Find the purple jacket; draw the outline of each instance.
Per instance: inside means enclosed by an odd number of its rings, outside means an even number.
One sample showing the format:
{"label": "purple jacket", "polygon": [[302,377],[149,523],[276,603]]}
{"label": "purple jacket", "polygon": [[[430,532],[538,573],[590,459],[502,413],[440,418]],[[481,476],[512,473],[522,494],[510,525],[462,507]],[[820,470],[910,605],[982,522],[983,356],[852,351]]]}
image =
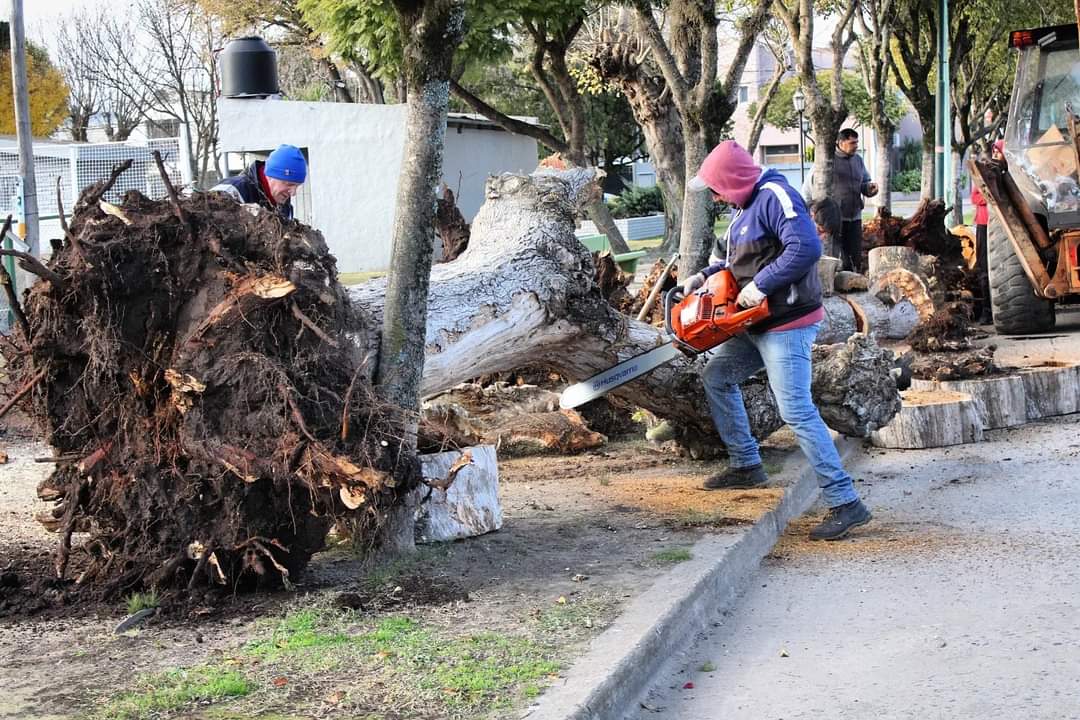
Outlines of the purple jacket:
{"label": "purple jacket", "polygon": [[707,277],[726,265],[732,270],[741,289],[752,280],[767,297],[770,307],[770,318],[753,329],[761,331],[791,322],[821,307],[822,293],[816,266],[822,250],[816,228],[801,196],[792,188],[781,174],[773,170],[765,170],[755,184],[753,192],[745,208],[736,211],[724,239],[718,239],[713,255],[727,261],[712,264],[704,272]]}

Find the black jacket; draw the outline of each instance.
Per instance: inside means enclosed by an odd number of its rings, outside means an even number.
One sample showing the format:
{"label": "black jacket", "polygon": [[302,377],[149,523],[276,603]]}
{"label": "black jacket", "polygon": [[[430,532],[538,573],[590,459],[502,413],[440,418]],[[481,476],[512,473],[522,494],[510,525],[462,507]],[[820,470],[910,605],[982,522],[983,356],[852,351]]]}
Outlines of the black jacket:
{"label": "black jacket", "polygon": [[255,161],[245,169],[242,174],[224,179],[218,184],[211,188],[211,191],[226,192],[242,203],[256,203],[265,208],[274,211],[284,218],[293,219],[293,209],[291,199],[281,204],[275,205],[263,191],[259,179],[259,171],[264,165],[264,161]]}

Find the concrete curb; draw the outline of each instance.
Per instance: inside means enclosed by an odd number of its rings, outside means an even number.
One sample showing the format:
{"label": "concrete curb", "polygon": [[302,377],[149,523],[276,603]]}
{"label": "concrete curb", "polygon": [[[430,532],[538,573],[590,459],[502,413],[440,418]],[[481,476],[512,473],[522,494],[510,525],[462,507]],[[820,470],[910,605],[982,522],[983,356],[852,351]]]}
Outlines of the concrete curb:
{"label": "concrete curb", "polygon": [[[691,560],[676,566],[630,603],[611,626],[591,642],[588,652],[574,663],[561,682],[550,687],[522,716],[532,720],[620,720],[649,689],[649,684],[671,657],[691,644],[695,635],[708,627],[722,611],[731,606],[758,565],[772,549],[791,520],[805,513],[816,500],[818,489],[814,470],[807,465],[785,492],[779,505],[741,533],[703,538],[693,547]],[[842,459],[846,460],[862,442],[841,437],[836,441]]]}

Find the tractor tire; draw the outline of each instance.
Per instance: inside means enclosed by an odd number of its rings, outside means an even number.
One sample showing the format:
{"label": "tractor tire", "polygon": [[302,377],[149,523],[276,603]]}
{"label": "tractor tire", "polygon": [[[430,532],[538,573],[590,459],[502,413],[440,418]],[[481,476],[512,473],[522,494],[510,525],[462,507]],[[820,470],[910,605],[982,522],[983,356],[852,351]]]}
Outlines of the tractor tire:
{"label": "tractor tire", "polygon": [[998,333],[1009,335],[1037,333],[1053,329],[1055,322],[1054,303],[1037,296],[1003,227],[995,217],[991,216],[987,229],[988,273],[994,326]]}

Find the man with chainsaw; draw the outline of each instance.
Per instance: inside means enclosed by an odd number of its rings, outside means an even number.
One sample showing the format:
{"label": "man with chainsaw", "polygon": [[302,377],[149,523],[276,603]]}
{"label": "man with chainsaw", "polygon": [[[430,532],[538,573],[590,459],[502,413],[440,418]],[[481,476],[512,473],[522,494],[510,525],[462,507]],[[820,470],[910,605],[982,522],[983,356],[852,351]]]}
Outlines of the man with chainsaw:
{"label": "man with chainsaw", "polygon": [[715,348],[702,376],[712,417],[729,453],[729,469],[704,481],[705,489],[753,488],[767,484],[757,442],[751,433],[739,384],[764,367],[783,421],[795,432],[801,448],[816,472],[828,514],[809,534],[813,540],[838,540],[853,528],[870,522],[871,514],[856,493],[851,476],[845,471],[831,436],[811,398],[811,346],[824,316],[820,283],[816,265],[822,249],[814,224],[802,198],[779,172],[761,169],[741,146],[729,139],[713,149],[687,187],[691,191],[711,191],[716,199],[734,206],[734,216],[722,240],[717,242],[708,267],[685,280],[682,291],[687,295],[705,285],[707,277],[726,268],[732,272],[740,289],[736,303],[743,308],[756,307],[767,300],[768,317]]}

